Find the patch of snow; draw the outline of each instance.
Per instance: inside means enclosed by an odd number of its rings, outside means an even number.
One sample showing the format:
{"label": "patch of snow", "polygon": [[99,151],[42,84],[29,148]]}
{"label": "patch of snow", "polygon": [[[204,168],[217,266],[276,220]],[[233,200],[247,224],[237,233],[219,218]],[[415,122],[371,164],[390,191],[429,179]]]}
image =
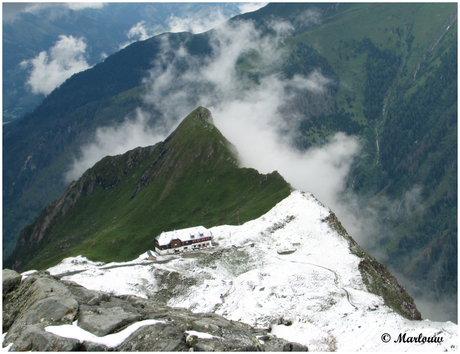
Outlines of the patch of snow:
{"label": "patch of snow", "polygon": [[195,336],[199,338],[205,339],[220,338],[212,335],[208,333],[195,331],[193,330],[188,330],[190,331],[185,331],[185,333],[189,336]]}
{"label": "patch of snow", "polygon": [[[9,344],[5,347],[4,348],[2,344],[2,351],[8,352],[13,345],[15,343],[11,343]],[[6,335],[7,337],[8,332],[6,332],[2,334],[2,343],[3,345]]]}
{"label": "patch of snow", "polygon": [[21,281],[25,280],[28,276],[37,272],[37,270],[30,270],[25,272],[24,272],[20,274],[21,276]]}
{"label": "patch of snow", "polygon": [[110,348],[116,347],[123,343],[130,335],[143,326],[154,325],[158,323],[164,323],[164,321],[150,320],[143,320],[135,323],[131,325],[119,332],[100,337],[97,336],[77,326],[70,324],[55,326],[51,326],[45,327],[45,331],[52,333],[61,337],[76,339],[80,341],[80,342],[87,341],[104,345]]}
{"label": "patch of snow", "polygon": [[55,266],[48,269],[51,275],[56,275],[72,271],[81,271],[98,267],[105,265],[103,262],[94,262],[83,256],[79,255],[80,256],[65,258],[60,263]]}
{"label": "patch of snow", "polygon": [[149,266],[125,264],[125,266],[109,269],[103,269],[99,267],[95,267],[89,268],[85,271],[80,273],[62,277],[62,280],[71,280],[89,289],[107,292],[117,295],[135,295],[143,298],[147,298],[149,293],[157,291],[156,280]]}

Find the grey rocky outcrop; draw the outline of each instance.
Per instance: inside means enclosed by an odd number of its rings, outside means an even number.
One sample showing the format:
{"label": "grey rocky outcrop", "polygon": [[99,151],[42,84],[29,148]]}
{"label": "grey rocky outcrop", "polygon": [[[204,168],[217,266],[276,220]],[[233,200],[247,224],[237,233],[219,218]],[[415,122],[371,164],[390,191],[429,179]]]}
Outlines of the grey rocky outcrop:
{"label": "grey rocky outcrop", "polygon": [[28,325],[16,339],[13,345],[9,351],[75,351],[80,350],[82,346],[79,341],[75,339],[63,338],[47,332],[43,330],[42,326],[32,325]]}
{"label": "grey rocky outcrop", "polygon": [[[308,347],[273,336],[265,329],[257,329],[243,323],[228,320],[216,314],[197,314],[182,308],[171,308],[162,303],[134,296],[114,296],[110,294],[86,289],[74,282],[62,281],[45,272],[34,273],[22,281],[20,276],[15,271],[3,270],[3,332],[7,332],[3,346],[13,343],[10,351],[176,351],[307,351]],[[100,337],[121,331],[133,323],[149,319],[162,321],[155,324],[141,327],[133,333],[122,343],[113,349],[101,344],[61,337],[45,331],[46,326],[68,324],[78,320],[78,326]]]}
{"label": "grey rocky outcrop", "polygon": [[13,270],[5,269],[4,271],[3,269],[2,280],[2,294],[10,293],[9,292],[13,289],[20,284],[22,276]]}
{"label": "grey rocky outcrop", "polygon": [[23,280],[20,285],[14,288],[9,292],[3,292],[3,332],[8,331],[7,340],[13,342],[31,325],[38,325],[43,328],[46,326],[60,324],[67,324],[72,322],[77,314],[78,310],[78,304],[67,287],[60,281],[43,272],[39,272]]}

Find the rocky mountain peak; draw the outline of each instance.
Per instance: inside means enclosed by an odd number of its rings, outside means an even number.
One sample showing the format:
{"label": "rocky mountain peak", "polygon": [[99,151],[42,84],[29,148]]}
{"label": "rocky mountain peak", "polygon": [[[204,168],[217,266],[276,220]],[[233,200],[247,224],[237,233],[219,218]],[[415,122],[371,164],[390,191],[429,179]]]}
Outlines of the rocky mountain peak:
{"label": "rocky mountain peak", "polygon": [[214,125],[214,121],[211,112],[206,108],[201,106],[195,110],[195,120],[201,120],[205,122],[205,123],[212,124]]}

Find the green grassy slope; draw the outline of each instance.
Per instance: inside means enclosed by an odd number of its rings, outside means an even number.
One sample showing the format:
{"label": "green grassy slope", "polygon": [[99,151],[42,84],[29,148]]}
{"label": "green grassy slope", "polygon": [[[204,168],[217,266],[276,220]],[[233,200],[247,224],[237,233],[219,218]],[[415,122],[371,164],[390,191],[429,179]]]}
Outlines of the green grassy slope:
{"label": "green grassy slope", "polygon": [[[64,257],[82,254],[94,260],[105,261],[126,261],[149,249],[154,249],[154,238],[163,231],[198,225],[209,227],[221,224],[238,224],[256,218],[269,210],[278,202],[290,194],[290,187],[278,173],[263,175],[252,169],[237,167],[235,153],[232,146],[213,125],[196,116],[206,109],[200,108],[190,114],[165,142],[146,148],[139,148],[120,156],[106,157],[85,173],[79,181],[68,189],[63,199],[45,210],[34,224],[24,230],[18,243],[18,247],[7,262],[11,265],[15,264],[20,269],[38,268],[42,269],[57,263]],[[77,199],[75,203],[51,222],[47,224],[53,212],[73,199]],[[36,232],[46,227],[41,240]]]}

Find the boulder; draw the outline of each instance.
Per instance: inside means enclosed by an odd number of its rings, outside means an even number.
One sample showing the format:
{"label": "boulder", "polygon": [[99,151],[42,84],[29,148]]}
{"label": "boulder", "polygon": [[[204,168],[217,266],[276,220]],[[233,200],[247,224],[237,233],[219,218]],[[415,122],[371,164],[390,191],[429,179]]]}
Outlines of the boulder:
{"label": "boulder", "polygon": [[10,349],[10,351],[37,351],[41,352],[46,351],[77,351],[81,349],[81,345],[78,340],[60,337],[51,333],[45,332],[40,326],[32,325],[28,325],[24,330],[15,340],[13,345]]}
{"label": "boulder", "polygon": [[80,351],[84,351],[101,352],[109,351],[109,349],[106,345],[91,342],[83,341],[83,342],[81,345]]}
{"label": "boulder", "polygon": [[22,277],[16,271],[8,269],[4,269],[2,272],[2,290],[3,298],[17,286],[20,284],[21,280]]}
{"label": "boulder", "polygon": [[265,335],[258,338],[261,344],[263,351],[271,352],[294,351],[308,351],[307,347],[298,343],[293,343],[281,338],[278,338],[272,335]]}
{"label": "boulder", "polygon": [[107,308],[100,306],[84,306],[82,305],[79,312],[79,317],[78,326],[98,336],[104,336],[113,332],[143,318],[139,313],[126,311],[119,307]]}
{"label": "boulder", "polygon": [[106,293],[87,289],[81,286],[74,282],[68,281],[63,281],[63,284],[65,284],[72,294],[75,299],[78,303],[80,305],[84,304],[89,305],[99,305],[103,301],[109,301],[110,295]]}
{"label": "boulder", "polygon": [[8,297],[3,304],[3,332],[9,331],[6,340],[14,341],[27,326],[35,324],[43,328],[48,325],[65,324],[71,323],[74,319],[78,310],[78,304],[66,286],[46,273],[38,272],[26,278],[16,289],[9,293]]}
{"label": "boulder", "polygon": [[124,341],[120,346],[115,349],[118,351],[147,351],[152,352],[161,351],[165,351],[169,352],[174,351],[188,351],[190,347],[186,344],[184,332],[173,324],[169,323],[160,323],[154,325],[142,327],[135,332]]}

